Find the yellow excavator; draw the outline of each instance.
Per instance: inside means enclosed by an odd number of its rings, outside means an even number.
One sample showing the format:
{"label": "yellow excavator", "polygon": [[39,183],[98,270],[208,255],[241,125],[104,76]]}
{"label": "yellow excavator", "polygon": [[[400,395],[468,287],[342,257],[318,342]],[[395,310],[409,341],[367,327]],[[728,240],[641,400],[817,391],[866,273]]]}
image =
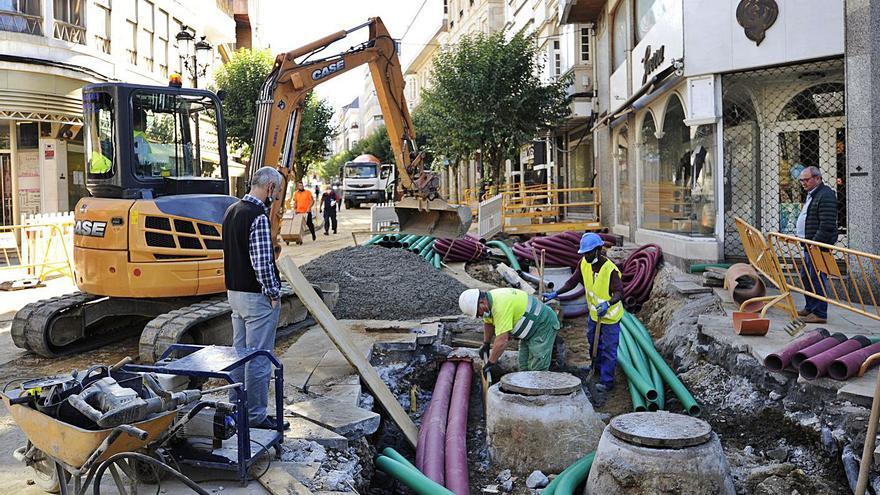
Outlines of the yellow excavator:
{"label": "yellow excavator", "polygon": [[[226,208],[238,200],[229,194],[224,122],[219,98],[209,91],[183,88],[178,83],[163,87],[117,83],[87,85],[83,90],[83,107],[86,127],[87,185],[91,196],[81,199],[75,207],[74,264],[78,292],[28,304],[15,315],[11,331],[15,346],[49,357],[80,352],[141,332],[139,353],[141,361],[153,361],[175,342],[231,344],[230,309],[225,297],[221,224]],[[317,85],[361,65],[369,66],[396,160],[395,207],[402,232],[448,237],[464,236],[471,224],[470,209],[450,205],[439,196],[437,176],[423,168],[423,154],[416,149],[414,128],[404,99],[404,84],[395,43],[378,17],[355,28],[339,32],[278,56],[257,100],[257,117],[250,173],[262,166],[276,167],[284,177],[280,198],[272,203],[270,218],[277,253],[284,198],[295,158],[305,96]],[[281,327],[305,321],[309,314],[287,285],[282,292]],[[369,39],[345,52],[322,58],[316,56],[329,45],[364,27],[369,29]],[[331,307],[338,296],[334,284],[316,284],[317,291]]]}

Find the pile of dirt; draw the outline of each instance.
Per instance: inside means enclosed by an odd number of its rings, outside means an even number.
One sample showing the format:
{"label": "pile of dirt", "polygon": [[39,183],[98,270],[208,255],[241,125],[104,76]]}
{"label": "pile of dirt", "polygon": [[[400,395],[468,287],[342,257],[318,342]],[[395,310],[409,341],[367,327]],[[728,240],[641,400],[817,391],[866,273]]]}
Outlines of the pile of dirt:
{"label": "pile of dirt", "polygon": [[315,259],[300,268],[310,282],[331,282],[339,284],[339,298],[333,312],[338,319],[370,319],[403,320],[459,314],[458,297],[467,287],[453,278],[440,272],[415,254],[404,250],[383,248],[375,246],[359,246],[333,251]]}

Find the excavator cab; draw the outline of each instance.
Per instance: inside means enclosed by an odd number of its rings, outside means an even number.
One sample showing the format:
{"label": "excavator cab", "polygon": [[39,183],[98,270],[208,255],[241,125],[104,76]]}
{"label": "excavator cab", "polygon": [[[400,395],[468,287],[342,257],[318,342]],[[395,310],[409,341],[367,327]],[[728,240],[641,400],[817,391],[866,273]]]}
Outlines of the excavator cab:
{"label": "excavator cab", "polygon": [[88,85],[83,90],[84,117],[86,121],[87,173],[87,187],[93,197],[106,198],[147,199],[180,194],[228,194],[227,150],[217,143],[225,143],[225,132],[219,100],[215,94],[206,90],[118,83]]}

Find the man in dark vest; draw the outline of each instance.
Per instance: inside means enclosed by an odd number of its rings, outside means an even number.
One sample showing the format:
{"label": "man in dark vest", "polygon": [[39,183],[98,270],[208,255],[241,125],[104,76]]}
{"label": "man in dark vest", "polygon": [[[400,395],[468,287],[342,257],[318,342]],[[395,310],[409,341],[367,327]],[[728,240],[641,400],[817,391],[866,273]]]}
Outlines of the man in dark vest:
{"label": "man in dark vest", "polygon": [[[823,182],[821,170],[814,166],[805,167],[799,177],[800,184],[808,194],[796,223],[796,233],[797,237],[831,245],[836,244],[838,237],[837,210],[838,203],[834,190]],[[801,268],[801,275],[805,290],[824,297],[828,279],[825,273],[818,275],[812,263],[809,251],[804,247],[804,264]],[[798,312],[801,320],[806,323],[823,324],[827,322],[828,303],[805,294],[805,307]]]}
{"label": "man in dark vest", "polygon": [[[262,167],[254,173],[248,194],[227,209],[222,226],[225,278],[229,302],[232,310],[233,344],[235,348],[273,350],[280,313],[280,278],[275,262],[269,217],[270,206],[279,191],[282,179],[278,171],[270,167]],[[249,423],[251,427],[274,429],[277,425],[275,418],[267,415],[268,389],[271,366],[267,358],[258,358],[247,364],[247,372],[240,368],[232,374],[236,382],[245,382],[248,399]],[[229,400],[236,401],[234,390]]]}

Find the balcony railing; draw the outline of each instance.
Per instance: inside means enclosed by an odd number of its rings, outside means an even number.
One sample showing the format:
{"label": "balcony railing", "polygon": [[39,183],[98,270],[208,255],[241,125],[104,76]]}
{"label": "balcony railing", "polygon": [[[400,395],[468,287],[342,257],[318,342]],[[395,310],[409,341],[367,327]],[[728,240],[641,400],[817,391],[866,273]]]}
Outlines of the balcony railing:
{"label": "balcony railing", "polygon": [[37,35],[43,36],[42,21],[42,17],[37,15],[32,15],[14,11],[0,10],[0,30],[5,31]]}
{"label": "balcony railing", "polygon": [[126,51],[128,55],[129,63],[132,65],[137,65],[137,51],[135,50],[127,49]]}
{"label": "balcony railing", "polygon": [[61,21],[56,19],[54,23],[54,38],[72,43],[82,44],[86,44],[86,34],[85,27]]}
{"label": "balcony railing", "polygon": [[98,50],[106,54],[111,54],[111,43],[110,39],[105,39],[99,36],[95,36],[95,44]]}
{"label": "balcony railing", "polygon": [[217,8],[230,17],[234,17],[234,0],[216,0]]}

